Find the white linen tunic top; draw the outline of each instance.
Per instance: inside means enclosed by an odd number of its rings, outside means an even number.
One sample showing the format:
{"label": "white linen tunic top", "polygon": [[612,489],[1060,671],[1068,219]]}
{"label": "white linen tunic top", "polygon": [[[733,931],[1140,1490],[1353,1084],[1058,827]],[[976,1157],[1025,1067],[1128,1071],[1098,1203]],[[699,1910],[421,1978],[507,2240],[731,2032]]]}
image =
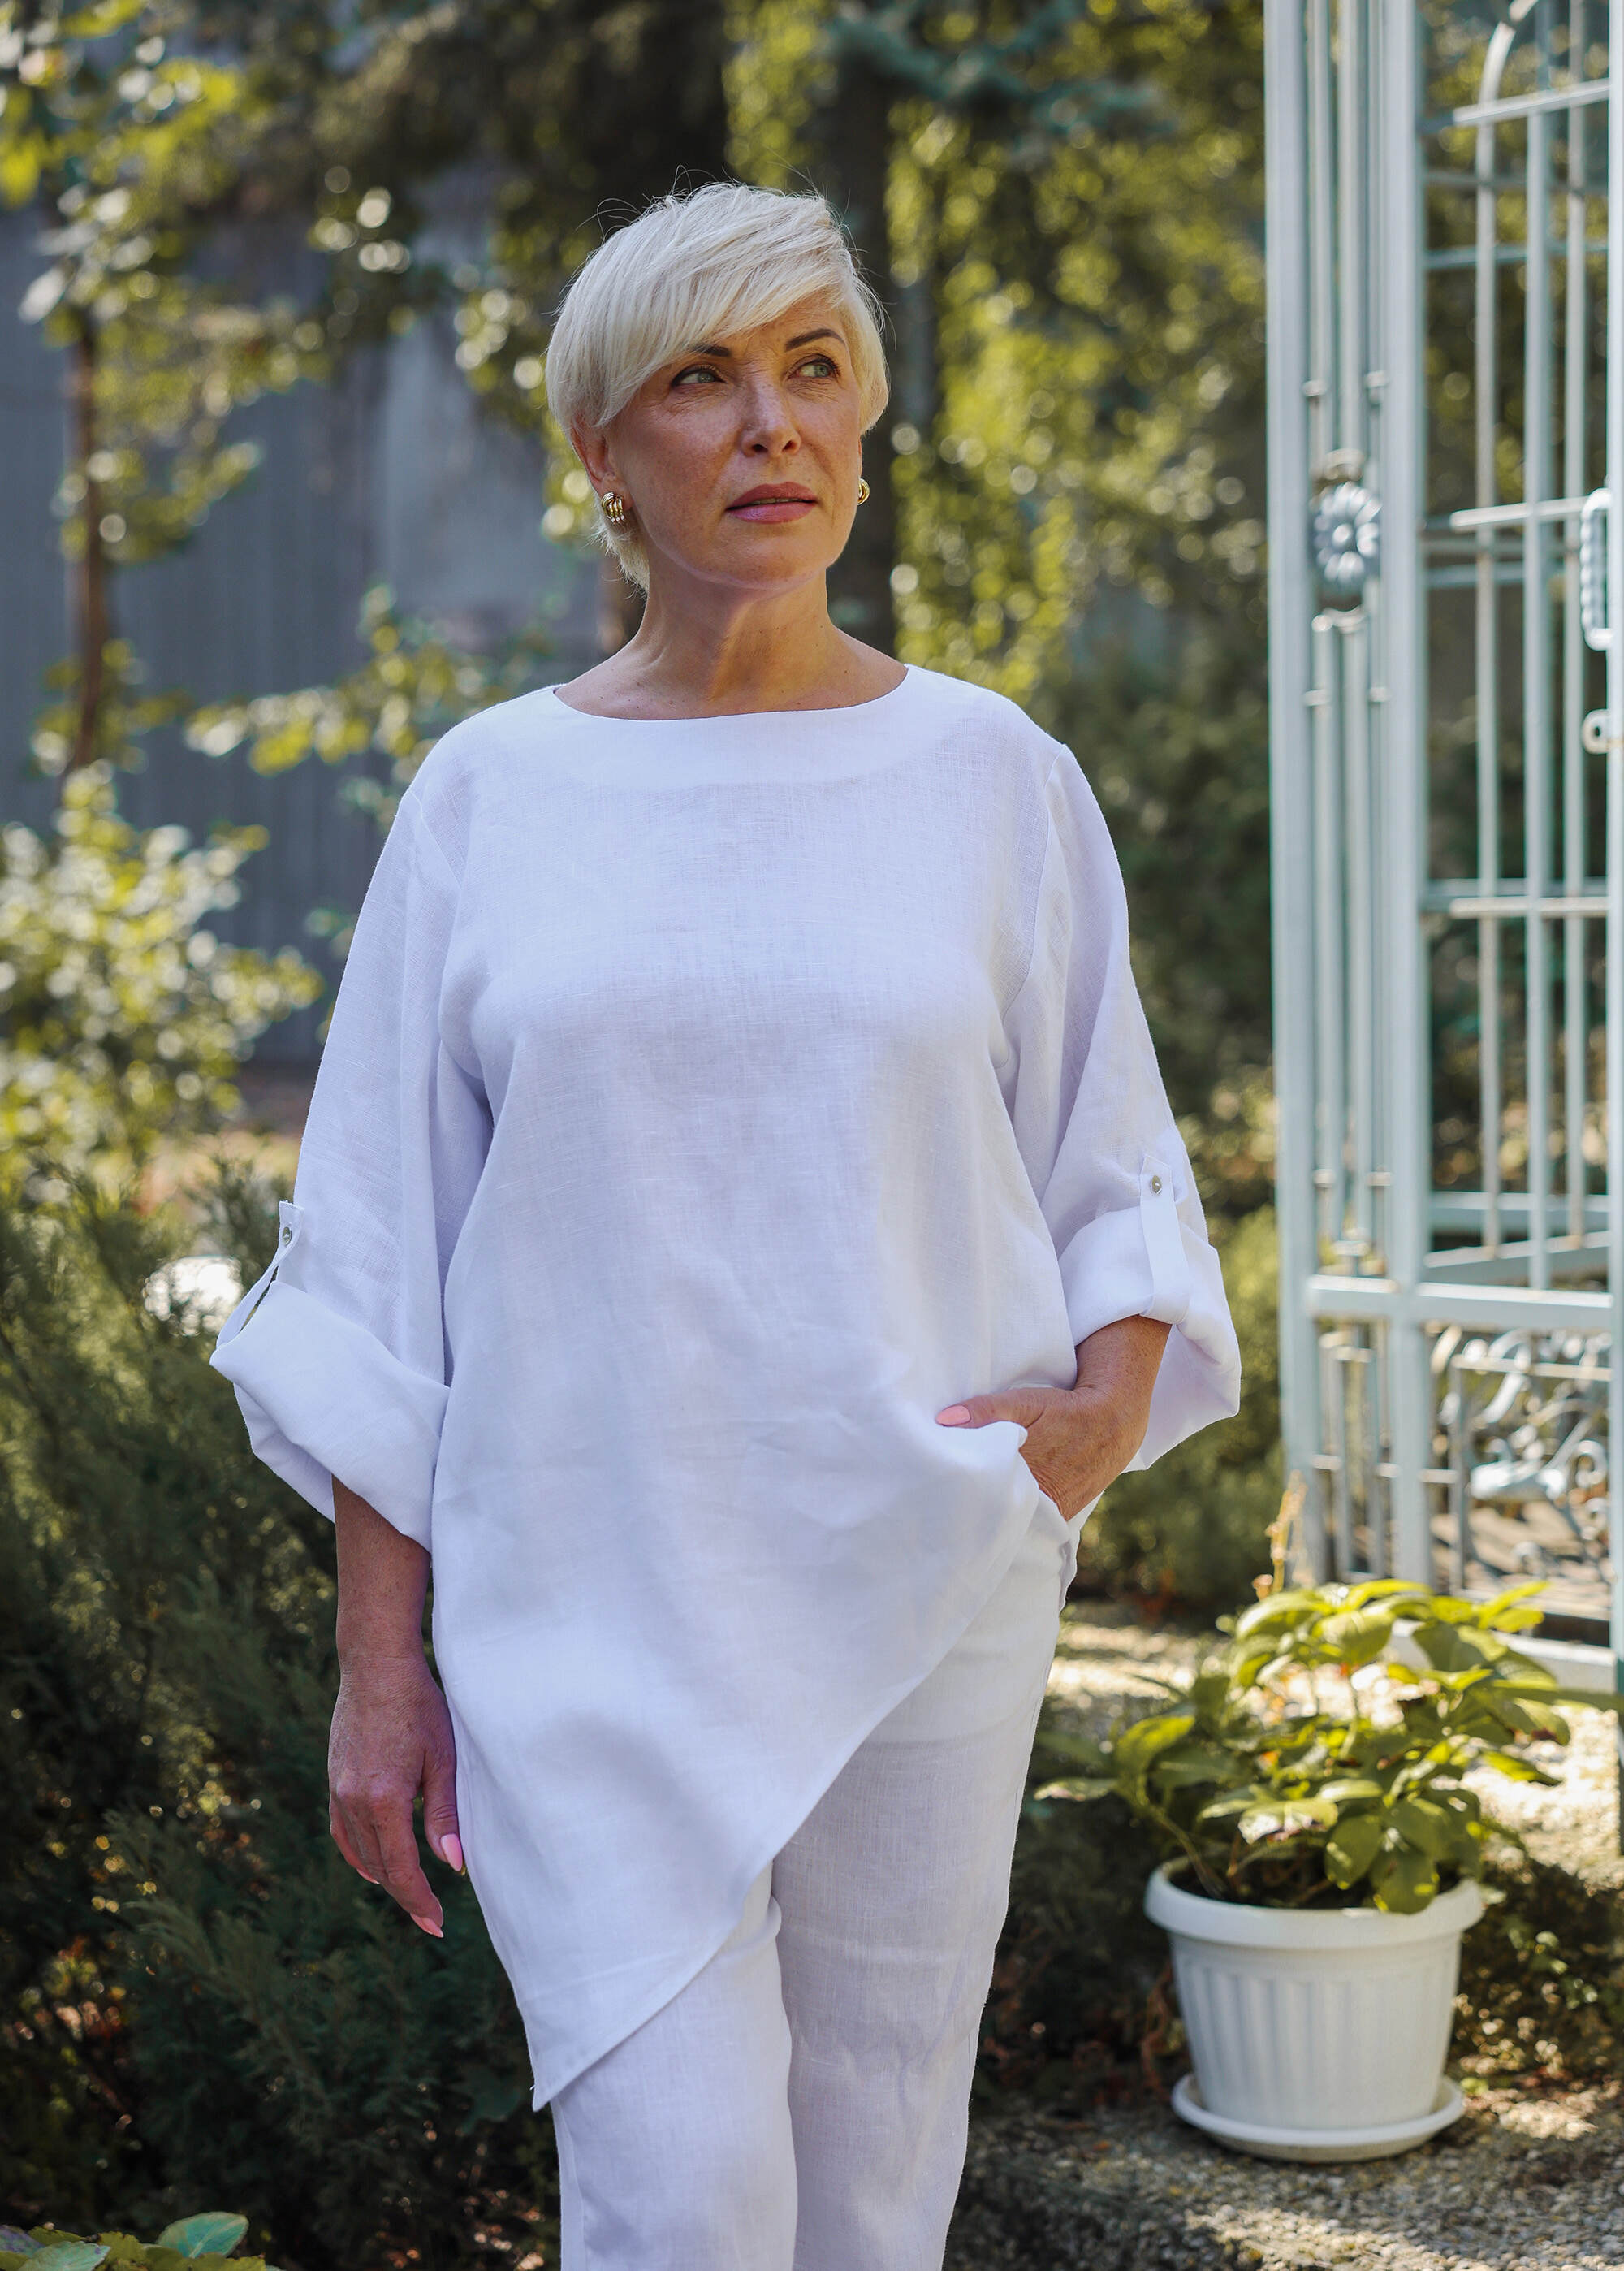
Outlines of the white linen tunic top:
{"label": "white linen tunic top", "polygon": [[404,799],[367,893],[339,991],[275,1261],[226,1323],[212,1361],[234,1382],[258,1456],[330,1516],[335,1475],[432,1553],[434,1646],[456,1734],[459,1823],[471,1880],[524,2017],[539,2105],[686,1986],[735,1927],[745,1894],[871,1730],[940,1661],[1007,1570],[1041,1500],[1016,1423],[943,1427],[935,1412],[970,1393],[1075,1379],[1075,1345],[1108,1322],[1141,1313],[1172,1326],[1138,1465],[1237,1405],[1238,1356],[1218,1268],[1131,976],[1123,890],[1106,827],[1076,760],[1003,697],[916,667],[886,696],[840,710],[634,722],[579,713],[546,689],[472,716],[441,741]]}

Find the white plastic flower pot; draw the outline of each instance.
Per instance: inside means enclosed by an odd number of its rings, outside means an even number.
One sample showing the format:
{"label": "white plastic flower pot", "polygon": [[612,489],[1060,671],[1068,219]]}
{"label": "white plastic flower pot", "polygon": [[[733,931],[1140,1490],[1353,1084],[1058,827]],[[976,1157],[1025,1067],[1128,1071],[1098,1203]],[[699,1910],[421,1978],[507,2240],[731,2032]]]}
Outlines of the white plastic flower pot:
{"label": "white plastic flower pot", "polygon": [[1392,1915],[1370,1907],[1305,1911],[1221,1902],[1181,1890],[1163,1868],[1151,1879],[1146,1912],[1169,1932],[1179,1999],[1196,2073],[1175,2094],[1175,2110],[1227,2144],[1267,2157],[1337,2160],[1372,2157],[1403,2150],[1448,2124],[1463,2109],[1459,2091],[1443,2081],[1457,1988],[1461,1935],[1483,1913],[1479,1885],[1468,1879],[1417,1915]]}

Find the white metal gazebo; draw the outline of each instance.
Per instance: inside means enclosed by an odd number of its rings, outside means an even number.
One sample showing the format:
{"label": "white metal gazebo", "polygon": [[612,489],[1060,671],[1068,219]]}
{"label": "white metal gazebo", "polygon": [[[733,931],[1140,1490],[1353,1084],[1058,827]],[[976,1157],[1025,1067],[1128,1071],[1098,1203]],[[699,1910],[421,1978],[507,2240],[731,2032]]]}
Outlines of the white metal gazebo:
{"label": "white metal gazebo", "polygon": [[1624,1444],[1624,0],[1268,0],[1272,758],[1283,1389],[1288,1463],[1309,1479],[1304,1532],[1320,1574],[1398,1574],[1478,1594],[1536,1576],[1569,1676],[1612,1685],[1624,1646],[1624,1497],[1609,1482],[1613,1447]]}

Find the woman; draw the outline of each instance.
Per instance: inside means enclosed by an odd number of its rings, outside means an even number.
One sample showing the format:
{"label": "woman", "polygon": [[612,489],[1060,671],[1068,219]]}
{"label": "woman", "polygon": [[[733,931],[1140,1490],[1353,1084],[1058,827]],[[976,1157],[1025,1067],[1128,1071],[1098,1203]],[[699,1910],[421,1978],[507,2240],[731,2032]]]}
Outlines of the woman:
{"label": "woman", "polygon": [[[604,245],[573,284],[553,336],[547,383],[601,504],[607,541],[649,594],[638,634],[594,670],[467,719],[441,741],[405,795],[358,923],[274,1263],[226,1328],[214,1361],[235,1383],[257,1452],[338,1524],[340,1689],[331,1741],[332,1831],[347,1861],[439,1933],[411,1822],[419,1788],[430,1850],[470,1876],[517,1997],[559,2141],[567,2271],[921,2271],[940,2264],[1026,1764],[1081,1519],[1111,1478],[1235,1407],[1238,1361],[1218,1270],[1132,986],[1115,855],[1077,763],[1006,701],[863,647],[831,622],[824,585],[863,498],[861,443],[886,395],[873,307],[824,204],[724,184],[659,204]],[[440,1694],[419,1639],[430,1561]]]}

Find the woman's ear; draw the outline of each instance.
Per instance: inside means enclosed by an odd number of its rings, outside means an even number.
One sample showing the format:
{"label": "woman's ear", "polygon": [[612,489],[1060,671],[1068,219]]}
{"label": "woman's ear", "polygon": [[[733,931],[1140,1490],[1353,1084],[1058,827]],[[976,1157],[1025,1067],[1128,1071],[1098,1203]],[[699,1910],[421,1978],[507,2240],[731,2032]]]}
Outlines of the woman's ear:
{"label": "woman's ear", "polygon": [[619,486],[619,479],[607,436],[603,429],[583,426],[571,428],[570,436],[572,445],[594,486],[599,492]]}

